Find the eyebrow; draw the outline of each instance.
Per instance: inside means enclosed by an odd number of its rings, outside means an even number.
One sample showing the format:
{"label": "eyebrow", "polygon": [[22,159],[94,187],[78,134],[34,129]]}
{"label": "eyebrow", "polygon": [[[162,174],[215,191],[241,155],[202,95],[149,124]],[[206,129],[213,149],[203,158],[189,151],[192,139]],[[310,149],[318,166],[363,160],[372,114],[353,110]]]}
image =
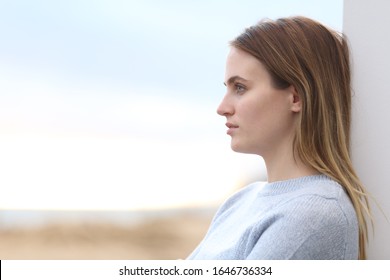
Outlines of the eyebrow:
{"label": "eyebrow", "polygon": [[235,83],[237,81],[241,81],[245,82],[249,81],[237,75],[235,76],[233,76],[228,79],[226,83],[225,81],[224,84],[225,86]]}

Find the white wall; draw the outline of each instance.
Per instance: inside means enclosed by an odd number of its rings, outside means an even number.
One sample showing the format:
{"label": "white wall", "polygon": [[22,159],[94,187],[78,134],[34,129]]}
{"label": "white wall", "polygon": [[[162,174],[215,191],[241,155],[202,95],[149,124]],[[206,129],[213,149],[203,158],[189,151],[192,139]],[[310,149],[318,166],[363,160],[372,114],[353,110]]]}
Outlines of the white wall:
{"label": "white wall", "polygon": [[[343,30],[349,39],[352,55],[353,87],[355,94],[353,101],[352,150],[354,164],[358,174],[368,190],[380,205],[386,215],[390,220],[390,35],[390,1],[384,0],[344,0],[344,26]],[[390,224],[373,201],[372,206],[375,222],[375,232],[370,238],[368,252],[368,259],[390,259]]]}

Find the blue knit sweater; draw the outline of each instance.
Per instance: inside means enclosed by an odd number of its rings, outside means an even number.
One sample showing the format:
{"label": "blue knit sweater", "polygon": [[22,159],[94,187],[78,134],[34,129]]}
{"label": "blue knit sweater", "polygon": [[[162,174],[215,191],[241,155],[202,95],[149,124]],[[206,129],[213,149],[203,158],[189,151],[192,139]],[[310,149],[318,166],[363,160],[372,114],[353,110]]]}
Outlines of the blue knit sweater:
{"label": "blue knit sweater", "polygon": [[225,202],[217,212],[205,237],[188,259],[350,259],[358,259],[358,224],[355,211],[348,196],[342,187],[336,182],[324,175],[314,175],[288,180],[269,183],[254,183],[249,185],[235,194]]}

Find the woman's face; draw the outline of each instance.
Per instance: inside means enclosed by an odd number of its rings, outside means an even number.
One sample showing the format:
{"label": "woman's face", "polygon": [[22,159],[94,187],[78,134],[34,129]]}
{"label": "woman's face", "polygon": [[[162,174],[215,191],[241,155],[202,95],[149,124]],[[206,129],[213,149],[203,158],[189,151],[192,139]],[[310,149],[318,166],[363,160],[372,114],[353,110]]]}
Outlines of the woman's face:
{"label": "woman's face", "polygon": [[231,146],[233,150],[238,152],[258,154],[264,156],[285,147],[292,148],[292,143],[295,131],[295,125],[296,113],[300,111],[300,103],[299,98],[293,86],[283,89],[277,89],[273,87],[271,77],[263,64],[250,54],[233,47],[227,57],[225,77],[225,84],[227,88],[226,94],[217,110],[218,114],[226,117],[227,121],[226,125],[228,128],[227,134],[231,136]]}

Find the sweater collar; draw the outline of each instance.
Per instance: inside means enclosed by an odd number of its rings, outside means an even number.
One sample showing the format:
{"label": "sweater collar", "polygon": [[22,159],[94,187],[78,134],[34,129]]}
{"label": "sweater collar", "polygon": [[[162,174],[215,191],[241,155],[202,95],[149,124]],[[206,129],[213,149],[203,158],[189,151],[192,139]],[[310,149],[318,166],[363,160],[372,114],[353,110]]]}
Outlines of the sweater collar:
{"label": "sweater collar", "polygon": [[309,185],[317,184],[320,181],[332,181],[332,179],[325,175],[321,174],[319,175],[314,175],[299,177],[281,181],[277,181],[265,184],[262,189],[262,194],[265,195],[274,195],[281,194],[301,189],[306,186]]}

